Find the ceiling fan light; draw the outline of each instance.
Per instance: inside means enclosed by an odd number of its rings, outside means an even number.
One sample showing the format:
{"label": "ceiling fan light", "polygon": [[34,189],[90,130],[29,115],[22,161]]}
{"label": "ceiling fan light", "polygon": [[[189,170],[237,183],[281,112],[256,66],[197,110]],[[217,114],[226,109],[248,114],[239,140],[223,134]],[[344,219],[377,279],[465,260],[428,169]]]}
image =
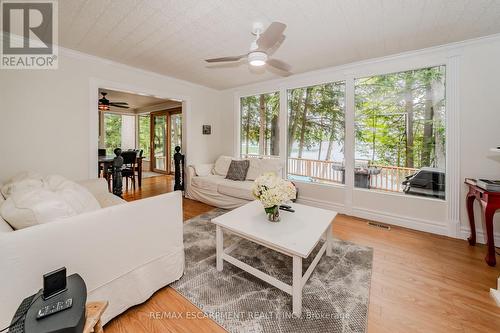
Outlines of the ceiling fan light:
{"label": "ceiling fan light", "polygon": [[250,65],[255,66],[262,66],[266,64],[267,58],[267,54],[263,52],[258,51],[256,52],[251,52],[248,56],[248,60]]}

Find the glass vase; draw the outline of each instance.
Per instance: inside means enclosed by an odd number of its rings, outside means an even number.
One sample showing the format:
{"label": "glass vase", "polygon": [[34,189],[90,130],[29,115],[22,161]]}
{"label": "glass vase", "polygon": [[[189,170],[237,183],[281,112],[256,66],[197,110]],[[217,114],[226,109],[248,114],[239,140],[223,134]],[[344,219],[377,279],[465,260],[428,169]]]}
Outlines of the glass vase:
{"label": "glass vase", "polygon": [[279,207],[277,204],[276,206],[265,208],[265,211],[270,222],[279,222],[280,220]]}

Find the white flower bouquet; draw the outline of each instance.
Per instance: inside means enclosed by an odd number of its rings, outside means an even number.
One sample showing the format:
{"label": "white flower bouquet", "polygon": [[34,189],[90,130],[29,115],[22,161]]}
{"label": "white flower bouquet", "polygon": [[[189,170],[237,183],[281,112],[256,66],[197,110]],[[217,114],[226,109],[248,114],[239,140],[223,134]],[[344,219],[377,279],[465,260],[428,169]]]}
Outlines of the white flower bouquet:
{"label": "white flower bouquet", "polygon": [[254,197],[261,201],[268,216],[269,220],[275,222],[279,221],[279,205],[296,198],[296,187],[290,182],[278,177],[273,173],[267,173],[260,176],[254,181],[253,192]]}

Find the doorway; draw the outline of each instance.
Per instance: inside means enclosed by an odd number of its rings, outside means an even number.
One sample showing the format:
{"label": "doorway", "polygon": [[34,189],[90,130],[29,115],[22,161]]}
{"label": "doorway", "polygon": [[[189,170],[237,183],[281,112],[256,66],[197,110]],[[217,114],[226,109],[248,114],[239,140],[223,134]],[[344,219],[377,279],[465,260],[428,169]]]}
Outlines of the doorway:
{"label": "doorway", "polygon": [[151,113],[151,154],[151,167],[152,171],[167,174],[172,174],[174,170],[173,154],[174,155],[176,146],[181,146],[182,142],[182,108],[175,108]]}

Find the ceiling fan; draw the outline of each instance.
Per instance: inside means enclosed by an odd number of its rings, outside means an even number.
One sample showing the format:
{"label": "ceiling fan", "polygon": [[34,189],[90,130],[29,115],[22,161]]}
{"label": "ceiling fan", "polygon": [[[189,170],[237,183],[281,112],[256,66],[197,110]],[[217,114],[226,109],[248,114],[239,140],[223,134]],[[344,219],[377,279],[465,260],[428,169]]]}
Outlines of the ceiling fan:
{"label": "ceiling fan", "polygon": [[248,63],[252,66],[260,67],[265,65],[272,70],[277,70],[277,73],[282,76],[288,76],[292,74],[290,71],[291,67],[290,65],[282,61],[268,57],[273,53],[274,53],[284,40],[286,35],[282,35],[286,27],[285,23],[276,22],[272,22],[264,32],[262,23],[254,23],[253,26],[252,34],[256,36],[255,40],[251,44],[249,52],[241,55],[207,59],[204,61],[211,63],[235,62],[247,57]]}
{"label": "ceiling fan", "polygon": [[107,111],[110,110],[110,106],[128,109],[129,107],[127,102],[112,102],[106,98],[107,93],[105,92],[101,92],[102,98],[99,99],[99,103],[98,106],[99,110]]}

